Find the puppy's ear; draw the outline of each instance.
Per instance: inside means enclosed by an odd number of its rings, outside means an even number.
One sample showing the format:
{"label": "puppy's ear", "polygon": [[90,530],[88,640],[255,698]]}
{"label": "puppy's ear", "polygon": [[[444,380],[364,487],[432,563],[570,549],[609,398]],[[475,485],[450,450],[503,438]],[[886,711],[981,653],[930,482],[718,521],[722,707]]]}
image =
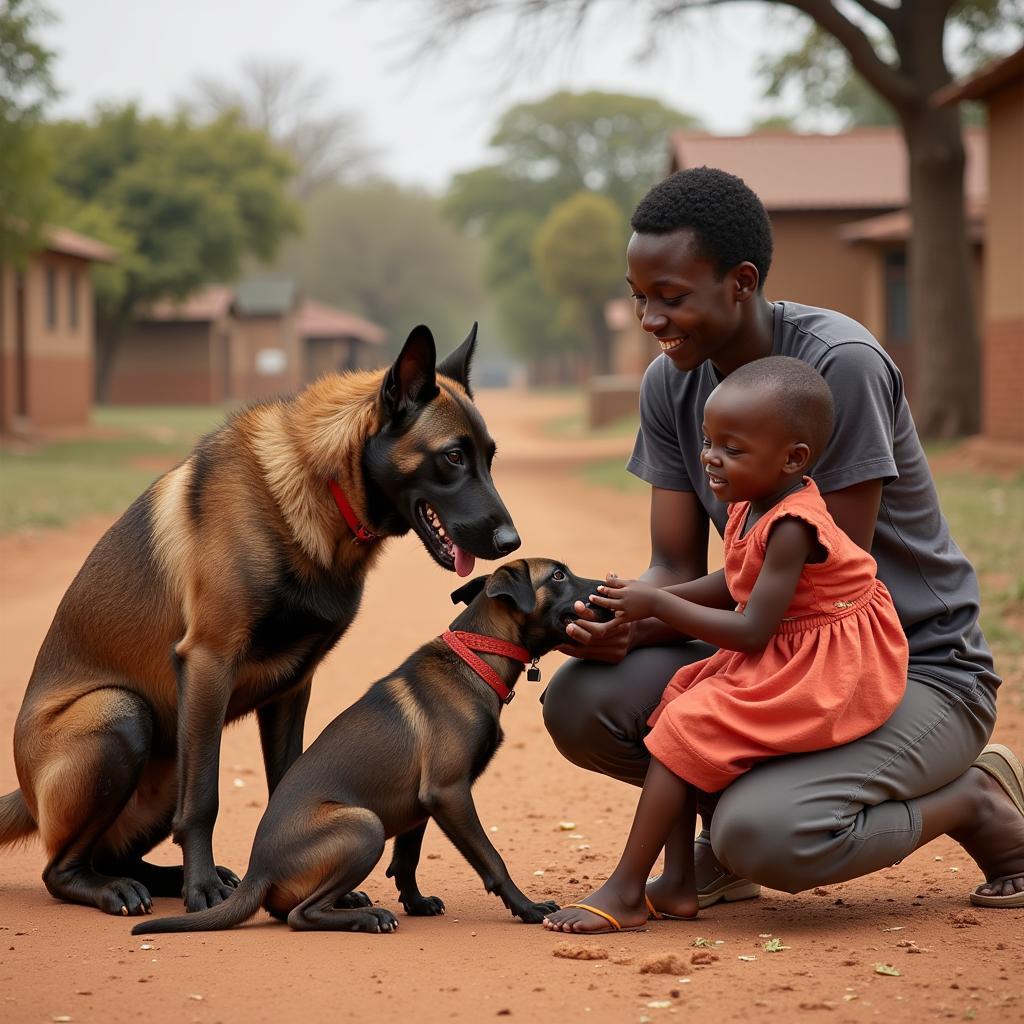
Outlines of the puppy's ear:
{"label": "puppy's ear", "polygon": [[419,325],[411,331],[399,355],[385,375],[380,392],[382,405],[391,420],[398,420],[418,405],[426,404],[438,394],[435,377],[436,348],[431,331],[424,325]]}
{"label": "puppy's ear", "polygon": [[475,321],[468,335],[461,345],[442,361],[437,368],[437,372],[454,380],[462,385],[472,400],[473,396],[469,381],[470,364],[474,353],[477,336],[478,325]]}
{"label": "puppy's ear", "polygon": [[464,603],[468,605],[480,594],[490,577],[487,573],[474,578],[459,588],[452,592],[450,596],[453,604]]}
{"label": "puppy's ear", "polygon": [[533,611],[536,605],[536,593],[532,584],[528,566],[524,560],[519,560],[501,567],[492,573],[484,591],[488,597],[507,599],[520,613],[527,614]]}

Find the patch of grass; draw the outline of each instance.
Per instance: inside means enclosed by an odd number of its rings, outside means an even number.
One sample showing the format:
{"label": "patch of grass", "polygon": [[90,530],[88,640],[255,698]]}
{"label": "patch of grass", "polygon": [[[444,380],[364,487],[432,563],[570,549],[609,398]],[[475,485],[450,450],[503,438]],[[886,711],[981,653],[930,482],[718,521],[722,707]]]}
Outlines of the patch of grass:
{"label": "patch of grass", "polygon": [[981,627],[998,654],[1024,655],[1024,473],[1005,479],[963,470],[947,471],[939,470],[935,475],[941,503],[955,540],[973,564],[978,574],[982,593]]}
{"label": "patch of grass", "polygon": [[646,492],[651,486],[625,469],[625,459],[617,458],[585,463],[581,468],[580,474],[585,481],[593,486],[607,488],[613,490],[627,492]]}
{"label": "patch of grass", "polygon": [[223,407],[139,408],[98,408],[94,413],[92,429],[82,437],[55,441],[25,450],[13,447],[0,449],[0,533],[26,528],[58,528],[86,516],[115,513],[124,509],[161,473],[186,455],[199,436],[221,423],[227,410]]}
{"label": "patch of grass", "polygon": [[596,429],[591,429],[587,426],[585,410],[581,401],[580,407],[571,413],[548,421],[543,425],[542,430],[545,436],[558,439],[568,439],[614,437],[631,437],[636,434],[639,424],[639,417],[637,413],[632,413]]}

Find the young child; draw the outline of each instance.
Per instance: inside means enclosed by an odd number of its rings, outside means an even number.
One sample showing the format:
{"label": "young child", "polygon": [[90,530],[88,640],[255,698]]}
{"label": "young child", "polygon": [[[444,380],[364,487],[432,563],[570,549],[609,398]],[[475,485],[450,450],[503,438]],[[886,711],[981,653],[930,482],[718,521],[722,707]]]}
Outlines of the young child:
{"label": "young child", "polygon": [[[693,582],[663,589],[612,575],[590,600],[629,621],[650,617],[721,648],[713,657],[680,669],[669,683],[645,741],[652,758],[624,852],[608,881],[584,902],[573,904],[544,919],[547,929],[587,934],[642,927],[650,916],[696,917],[698,903],[692,863],[697,789],[716,793],[766,758],[835,747],[865,735],[884,723],[903,696],[907,678],[908,646],[889,593],[875,574],[875,560],[837,528],[808,472],[833,430],[833,403],[828,385],[808,363],[790,357],[767,357],[740,366],[714,390],[705,405],[702,462],[716,497],[729,503],[724,570]],[[660,881],[659,902],[674,913],[659,913],[645,892],[649,873],[663,847],[666,865]]]}

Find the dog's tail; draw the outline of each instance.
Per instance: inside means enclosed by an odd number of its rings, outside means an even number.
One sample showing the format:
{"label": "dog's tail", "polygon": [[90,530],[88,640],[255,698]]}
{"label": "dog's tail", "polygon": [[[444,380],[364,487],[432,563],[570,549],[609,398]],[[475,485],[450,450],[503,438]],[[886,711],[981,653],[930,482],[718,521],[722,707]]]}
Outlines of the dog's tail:
{"label": "dog's tail", "polygon": [[254,915],[259,909],[270,886],[269,882],[262,879],[256,880],[250,872],[226,900],[214,907],[190,914],[143,921],[133,927],[132,934],[225,930],[238,925]]}
{"label": "dog's tail", "polygon": [[26,804],[23,795],[20,790],[16,790],[0,798],[0,847],[26,839],[37,830],[37,824]]}

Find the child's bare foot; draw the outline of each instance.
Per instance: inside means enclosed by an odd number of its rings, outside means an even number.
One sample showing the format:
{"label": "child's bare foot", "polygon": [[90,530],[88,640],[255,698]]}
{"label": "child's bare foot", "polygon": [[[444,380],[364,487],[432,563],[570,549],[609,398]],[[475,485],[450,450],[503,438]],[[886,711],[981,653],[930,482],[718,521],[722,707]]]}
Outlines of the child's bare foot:
{"label": "child's bare foot", "polygon": [[698,896],[695,885],[689,885],[669,878],[663,875],[647,880],[646,895],[653,915],[674,918],[693,919],[697,917],[699,907]]}
{"label": "child's bare foot", "polygon": [[547,930],[584,934],[597,934],[627,930],[637,930],[645,926],[649,916],[648,910],[641,897],[638,903],[628,899],[609,882],[585,899],[546,916],[542,923]]}

